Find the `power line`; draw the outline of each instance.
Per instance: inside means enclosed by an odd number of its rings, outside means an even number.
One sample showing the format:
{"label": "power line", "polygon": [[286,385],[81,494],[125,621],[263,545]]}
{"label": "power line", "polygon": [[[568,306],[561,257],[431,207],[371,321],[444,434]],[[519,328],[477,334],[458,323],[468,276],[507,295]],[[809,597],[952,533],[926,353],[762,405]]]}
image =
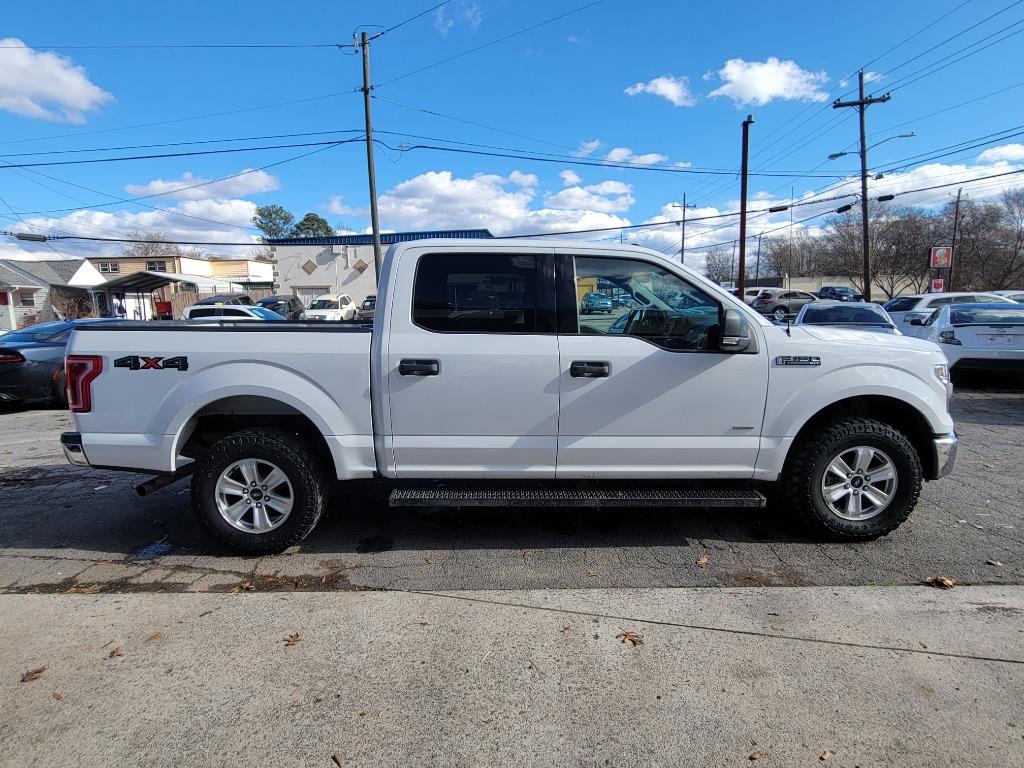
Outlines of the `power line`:
{"label": "power line", "polygon": [[593,1],[563,13],[527,27],[513,32],[470,49],[418,68],[379,83],[374,87],[379,88],[383,87],[466,56],[546,25],[583,11],[602,3],[605,0],[593,0]]}
{"label": "power line", "polygon": [[370,37],[370,40],[375,40],[385,35],[442,7],[448,4],[452,0],[444,0],[429,8],[383,30]]}
{"label": "power line", "polygon": [[108,50],[131,49],[304,49],[353,47],[350,44],[328,43],[304,44],[268,44],[264,43],[246,44],[202,44],[180,43],[161,44],[145,43],[124,43],[117,44],[31,45],[3,45],[0,49],[35,50],[45,49],[52,50]]}

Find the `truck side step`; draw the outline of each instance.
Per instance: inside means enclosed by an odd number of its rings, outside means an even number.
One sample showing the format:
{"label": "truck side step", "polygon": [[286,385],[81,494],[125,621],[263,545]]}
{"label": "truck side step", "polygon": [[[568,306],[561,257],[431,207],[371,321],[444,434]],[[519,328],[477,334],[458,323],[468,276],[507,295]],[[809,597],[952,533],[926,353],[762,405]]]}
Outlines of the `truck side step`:
{"label": "truck side step", "polygon": [[757,490],[742,488],[628,488],[624,487],[572,488],[441,488],[440,487],[393,489],[388,502],[391,507],[511,507],[515,506],[538,507],[573,507],[596,508],[620,507],[731,508],[745,507],[762,508],[766,503],[766,497]]}

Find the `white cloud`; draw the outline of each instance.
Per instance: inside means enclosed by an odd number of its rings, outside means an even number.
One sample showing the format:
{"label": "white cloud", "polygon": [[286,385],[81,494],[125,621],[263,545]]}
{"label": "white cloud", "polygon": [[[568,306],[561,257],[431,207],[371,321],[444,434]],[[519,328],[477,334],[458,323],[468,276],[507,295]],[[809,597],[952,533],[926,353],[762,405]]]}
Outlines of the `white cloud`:
{"label": "white cloud", "polygon": [[571,170],[566,169],[561,171],[559,175],[564,186],[571,186],[578,185],[582,182],[582,178],[578,174]]}
{"label": "white cloud", "polygon": [[826,71],[814,72],[803,69],[791,60],[782,60],[771,56],[764,62],[748,62],[739,58],[727,60],[717,75],[725,83],[710,93],[710,97],[728,97],[738,105],[749,105],[762,106],[774,100],[822,101],[828,97],[819,87],[828,79]]}
{"label": "white cloud", "polygon": [[620,213],[628,211],[635,201],[631,194],[632,186],[621,181],[610,180],[584,187],[572,186],[545,197],[545,204],[550,208],[561,210],[588,210],[606,213]]}
{"label": "white cloud", "polygon": [[39,52],[30,48],[17,38],[0,39],[0,109],[24,116],[54,121],[83,123],[87,112],[94,111],[114,99],[112,95],[90,81],[84,68],[73,63],[71,59],[49,52]]}
{"label": "white cloud", "polygon": [[477,29],[482,21],[482,11],[476,4],[463,1],[445,5],[438,8],[434,15],[434,26],[441,34],[445,35],[454,27],[457,22],[465,23],[471,29]]}
{"label": "white cloud", "polygon": [[[534,232],[555,232],[582,228],[623,226],[630,221],[614,214],[615,203],[599,195],[600,201],[591,200],[586,191],[577,200],[579,207],[572,206],[568,199],[556,198],[556,204],[567,206],[557,208],[545,201],[545,207],[531,208],[537,196],[535,188],[518,185],[508,177],[492,174],[478,174],[470,178],[455,177],[450,171],[430,171],[400,183],[380,196],[381,218],[390,226],[398,230],[450,228],[487,228],[496,235],[504,235]],[[585,206],[585,202],[595,202],[601,209]],[[558,196],[570,190],[562,190]]]}
{"label": "white cloud", "polygon": [[508,180],[512,183],[522,187],[529,188],[536,187],[539,182],[538,177],[534,174],[524,173],[514,169],[508,176]]}
{"label": "white cloud", "polygon": [[1009,162],[1024,160],[1024,144],[1018,143],[1009,144],[990,148],[983,151],[977,158],[978,162],[985,163]]}
{"label": "white cloud", "polygon": [[589,156],[602,146],[602,142],[596,138],[592,140],[583,142],[574,153],[579,156]]}
{"label": "white cloud", "polygon": [[605,155],[605,160],[612,162],[628,163],[638,165],[648,165],[661,163],[669,159],[667,156],[657,153],[650,153],[638,155],[629,147],[615,147]]}
{"label": "white cloud", "polygon": [[368,208],[356,208],[349,206],[343,202],[343,198],[340,194],[331,197],[327,204],[322,207],[329,213],[337,215],[352,216],[364,216],[368,214]]}
{"label": "white cloud", "polygon": [[214,181],[196,176],[189,172],[174,180],[156,179],[144,184],[128,184],[125,188],[128,193],[134,196],[144,196],[157,195],[173,199],[190,200],[219,199],[244,196],[279,189],[280,185],[277,178],[273,175],[261,170],[243,169],[240,175],[221,181]]}
{"label": "white cloud", "polygon": [[646,82],[638,82],[626,88],[624,92],[630,96],[646,93],[662,97],[677,107],[686,107],[696,105],[696,100],[690,91],[688,77],[675,77],[671,75],[663,75]]}

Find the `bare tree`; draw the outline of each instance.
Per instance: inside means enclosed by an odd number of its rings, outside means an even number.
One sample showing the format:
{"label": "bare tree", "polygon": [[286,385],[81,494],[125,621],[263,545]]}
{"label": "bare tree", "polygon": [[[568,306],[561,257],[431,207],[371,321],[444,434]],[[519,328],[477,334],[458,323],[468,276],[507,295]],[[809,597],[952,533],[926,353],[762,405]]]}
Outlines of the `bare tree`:
{"label": "bare tree", "polygon": [[122,247],[122,254],[127,257],[145,260],[168,260],[182,255],[181,249],[176,245],[166,242],[167,238],[163,232],[152,232],[144,233],[136,231],[126,233],[126,239],[134,240],[139,242],[125,243]]}
{"label": "bare tree", "polygon": [[722,246],[716,246],[707,251],[705,259],[705,268],[708,278],[719,284],[731,281],[733,277],[733,268],[731,252],[729,249]]}
{"label": "bare tree", "polygon": [[88,296],[84,291],[73,289],[66,289],[56,286],[52,286],[49,295],[50,304],[55,315],[62,319],[77,319],[92,316],[93,308]]}

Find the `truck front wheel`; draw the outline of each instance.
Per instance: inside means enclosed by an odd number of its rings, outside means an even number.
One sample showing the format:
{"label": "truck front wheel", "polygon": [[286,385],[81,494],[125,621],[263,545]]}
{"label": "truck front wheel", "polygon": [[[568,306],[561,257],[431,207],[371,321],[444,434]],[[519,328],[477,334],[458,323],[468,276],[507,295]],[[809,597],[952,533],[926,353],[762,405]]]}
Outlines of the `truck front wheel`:
{"label": "truck front wheel", "polygon": [[250,429],[233,433],[216,442],[200,460],[193,475],[191,492],[194,509],[207,530],[222,543],[237,551],[252,555],[279,553],[303,540],[316,525],[323,511],[329,485],[328,474],[321,460],[300,436],[284,430],[268,429]]}
{"label": "truck front wheel", "polygon": [[797,443],[781,479],[782,489],[797,515],[807,527],[830,538],[845,540],[867,540],[888,534],[905,521],[917,503],[922,483],[922,471],[919,456],[910,441],[901,433],[889,425],[867,418],[849,417],[821,427]]}

